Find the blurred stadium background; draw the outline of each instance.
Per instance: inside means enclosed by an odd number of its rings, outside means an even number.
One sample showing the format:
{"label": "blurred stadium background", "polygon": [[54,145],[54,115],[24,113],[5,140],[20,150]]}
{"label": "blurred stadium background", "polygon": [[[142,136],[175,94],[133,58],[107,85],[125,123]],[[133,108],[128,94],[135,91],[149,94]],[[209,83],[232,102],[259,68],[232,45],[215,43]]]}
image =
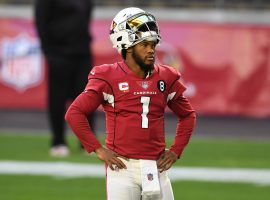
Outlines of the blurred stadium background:
{"label": "blurred stadium background", "polygon": [[[179,69],[183,75],[184,81],[188,88],[186,93],[197,111],[198,121],[196,129],[190,145],[184,155],[182,161],[177,162],[177,166],[198,167],[243,168],[265,169],[269,177],[270,164],[270,13],[270,0],[170,0],[166,1],[156,0],[143,1],[127,0],[94,0],[95,7],[92,24],[93,42],[92,47],[94,54],[95,64],[115,62],[119,57],[111,46],[108,36],[108,30],[113,17],[122,7],[135,6],[144,8],[155,15],[160,23],[161,33],[163,41],[158,51],[158,61],[172,65]],[[74,152],[70,158],[64,159],[54,159],[48,157],[49,132],[46,114],[46,97],[47,69],[41,53],[39,43],[33,23],[33,0],[0,0],[0,161],[13,160],[26,161],[75,162],[87,162],[86,158],[78,152],[75,140],[70,133],[70,137]],[[19,176],[0,174],[0,199],[36,199],[38,194],[44,195],[40,199],[74,199],[82,194],[81,199],[105,199],[104,190],[91,190],[84,194],[83,184],[93,184],[84,179],[65,179],[59,184],[56,179],[50,180],[43,178],[23,175]],[[179,181],[174,183],[173,187],[182,192],[176,195],[177,199],[197,199],[218,200],[227,199],[267,199],[270,195],[269,184],[263,186],[244,184],[207,182],[207,184],[195,181]],[[168,111],[166,115],[168,138],[173,134],[176,121],[175,117]],[[104,128],[104,116],[102,112],[97,112],[97,127],[99,137],[103,138]],[[104,182],[100,179],[93,179],[94,184],[98,183],[104,189]],[[29,189],[33,181],[37,183],[34,190]],[[48,188],[50,196],[46,195],[42,187]],[[70,181],[82,186],[81,191]],[[50,190],[50,185],[55,185],[57,191]],[[18,188],[18,196],[14,196],[14,188]],[[95,158],[91,158],[91,162],[98,162]],[[67,193],[70,189],[73,193]],[[62,192],[67,194],[63,196]]]}

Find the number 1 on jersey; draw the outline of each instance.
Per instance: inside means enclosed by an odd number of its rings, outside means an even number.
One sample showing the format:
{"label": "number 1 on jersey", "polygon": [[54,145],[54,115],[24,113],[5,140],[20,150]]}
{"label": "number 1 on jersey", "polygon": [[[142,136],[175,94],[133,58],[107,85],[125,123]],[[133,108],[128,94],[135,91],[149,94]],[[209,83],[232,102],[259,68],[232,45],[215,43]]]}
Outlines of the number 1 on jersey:
{"label": "number 1 on jersey", "polygon": [[141,96],[143,97],[141,97],[142,109],[142,115],[141,113],[142,119],[142,128],[148,128],[148,119],[147,115],[149,112],[150,97]]}

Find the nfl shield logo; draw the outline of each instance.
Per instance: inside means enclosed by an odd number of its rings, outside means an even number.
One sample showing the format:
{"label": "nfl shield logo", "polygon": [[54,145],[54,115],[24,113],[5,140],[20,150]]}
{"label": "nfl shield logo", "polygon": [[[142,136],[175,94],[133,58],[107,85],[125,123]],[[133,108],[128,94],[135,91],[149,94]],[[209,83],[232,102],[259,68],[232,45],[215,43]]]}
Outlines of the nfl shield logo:
{"label": "nfl shield logo", "polygon": [[145,90],[149,88],[152,83],[152,81],[137,81],[137,84]]}
{"label": "nfl shield logo", "polygon": [[153,175],[154,174],[151,173],[147,174],[147,177],[148,181],[152,181],[153,179]]}
{"label": "nfl shield logo", "polygon": [[23,33],[13,38],[9,37],[4,38],[0,43],[0,81],[4,84],[9,86],[23,93],[27,89],[33,87],[37,85],[42,81],[44,73],[44,69],[42,65],[42,56],[39,44],[37,39],[33,38],[26,34]]}
{"label": "nfl shield logo", "polygon": [[141,83],[142,85],[141,86],[145,89],[147,89],[149,87],[149,83],[147,82],[143,82]]}

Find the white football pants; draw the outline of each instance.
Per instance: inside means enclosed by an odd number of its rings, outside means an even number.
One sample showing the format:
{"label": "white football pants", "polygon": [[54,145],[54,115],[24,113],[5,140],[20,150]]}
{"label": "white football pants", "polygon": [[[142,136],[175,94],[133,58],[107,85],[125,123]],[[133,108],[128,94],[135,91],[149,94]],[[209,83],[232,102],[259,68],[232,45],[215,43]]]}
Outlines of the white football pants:
{"label": "white football pants", "polygon": [[120,158],[124,163],[128,169],[111,170],[110,167],[107,167],[106,174],[107,199],[108,200],[145,200],[149,199],[154,200],[174,200],[173,192],[170,181],[167,175],[166,171],[159,174],[160,189],[161,191],[160,195],[150,196],[145,197],[141,195],[142,191],[141,171],[140,166],[140,160],[133,159],[129,159],[129,161]]}

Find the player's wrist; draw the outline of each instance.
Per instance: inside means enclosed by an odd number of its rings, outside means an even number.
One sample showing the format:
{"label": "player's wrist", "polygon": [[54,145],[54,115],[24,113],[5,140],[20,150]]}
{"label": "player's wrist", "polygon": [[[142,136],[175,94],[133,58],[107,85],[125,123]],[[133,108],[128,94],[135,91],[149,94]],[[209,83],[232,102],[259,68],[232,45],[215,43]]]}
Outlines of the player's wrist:
{"label": "player's wrist", "polygon": [[97,154],[101,153],[104,149],[104,147],[102,146],[100,146],[93,151]]}
{"label": "player's wrist", "polygon": [[176,159],[179,159],[181,154],[177,153],[177,151],[176,151],[172,148],[170,148],[169,151],[170,151],[174,154],[176,154],[174,155],[178,158]]}

